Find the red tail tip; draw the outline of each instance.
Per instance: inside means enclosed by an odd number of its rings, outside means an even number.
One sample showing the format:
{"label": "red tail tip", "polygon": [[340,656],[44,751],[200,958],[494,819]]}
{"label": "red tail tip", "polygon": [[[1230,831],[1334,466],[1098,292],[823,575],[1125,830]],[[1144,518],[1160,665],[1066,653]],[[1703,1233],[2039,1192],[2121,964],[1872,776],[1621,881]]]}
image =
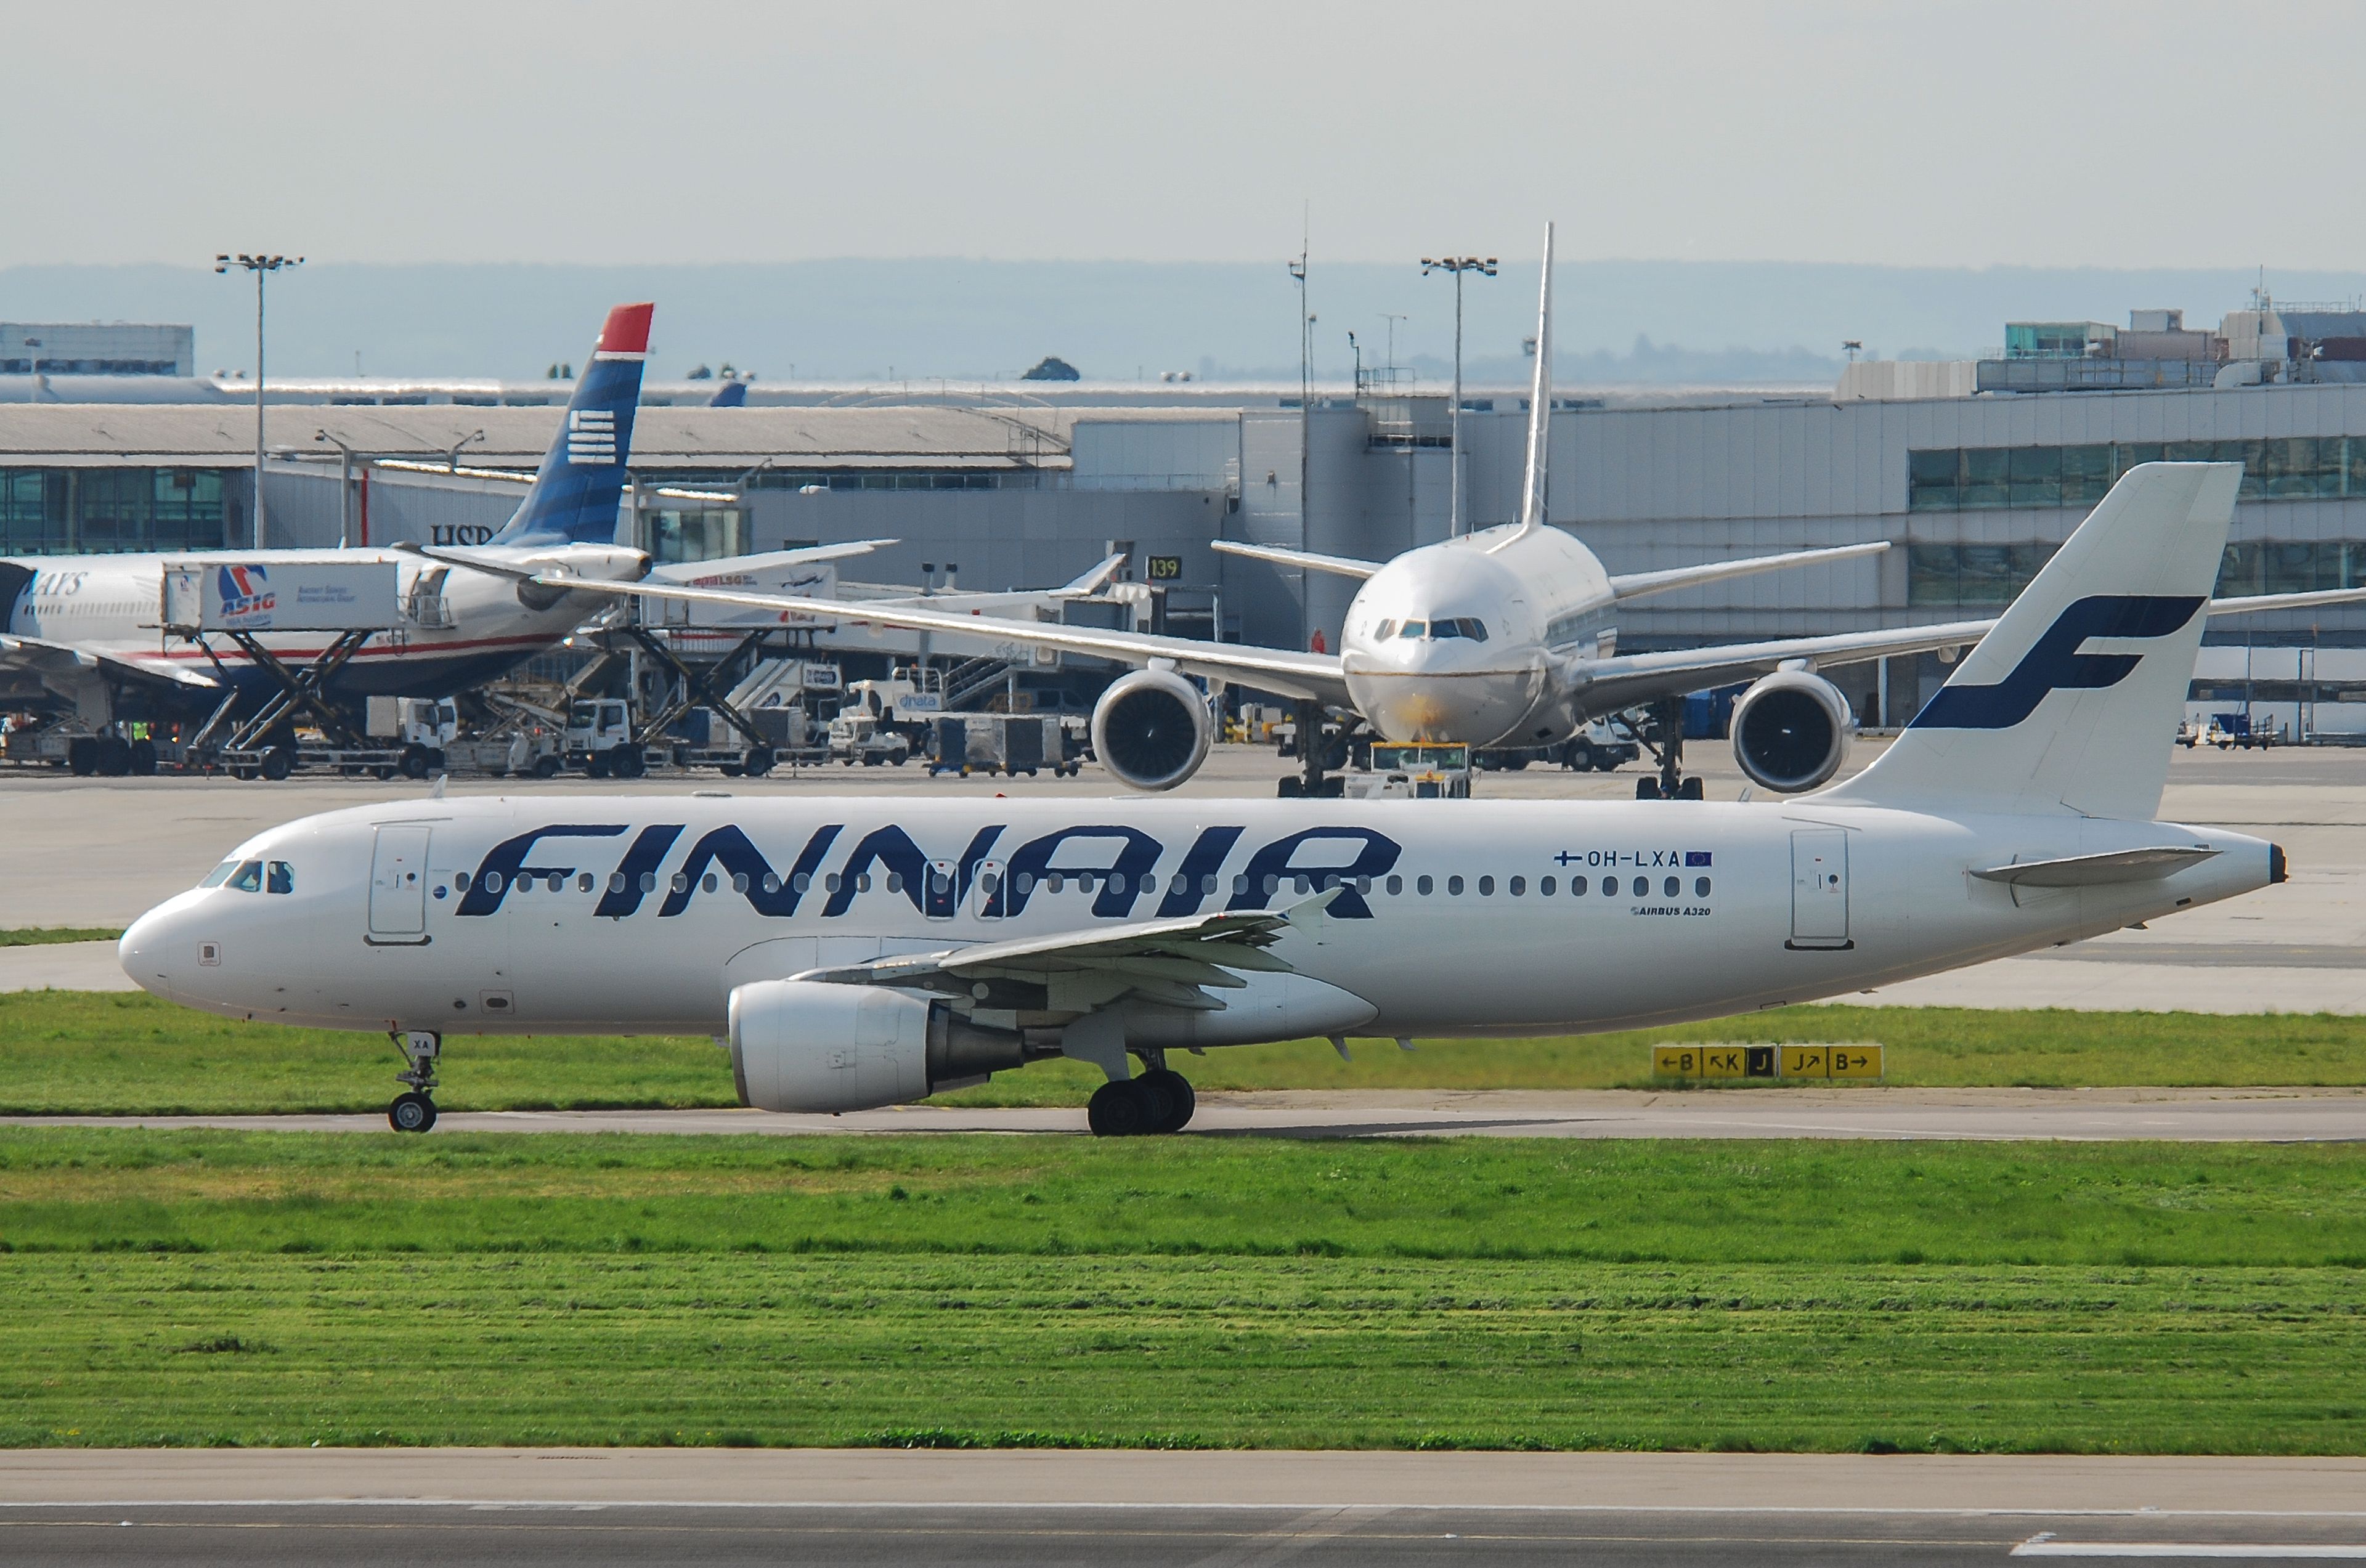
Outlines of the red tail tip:
{"label": "red tail tip", "polygon": [[597,344],[599,351],[615,353],[647,353],[654,305],[649,302],[616,305],[608,314]]}

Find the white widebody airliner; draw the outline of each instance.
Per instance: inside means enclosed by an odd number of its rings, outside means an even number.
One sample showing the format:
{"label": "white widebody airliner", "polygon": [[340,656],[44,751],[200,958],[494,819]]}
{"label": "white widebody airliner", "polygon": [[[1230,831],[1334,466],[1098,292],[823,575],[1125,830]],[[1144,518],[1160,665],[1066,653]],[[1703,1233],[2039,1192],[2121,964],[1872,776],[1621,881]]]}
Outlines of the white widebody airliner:
{"label": "white widebody airliner", "polygon": [[1312,1036],[1529,1035],[1653,1025],[1808,1000],[2081,939],[2282,881],[2282,852],[2243,834],[2153,820],[2239,479],[2233,465],[2147,465],[2126,475],[1889,750],[1859,775],[1812,796],[1754,803],[1350,802],[671,797],[414,799],[336,811],[263,832],[237,848],[202,885],[141,917],[120,943],[127,974],[157,995],[232,1017],[390,1033],[411,1060],[389,1117],[400,1129],[432,1124],[434,1072],[445,1034],[712,1032],[727,1038],[744,1101],[776,1111],[837,1111],[907,1101],[1056,1054],[1103,1068],[1089,1121],[1102,1134],[1179,1129],[1193,1102],[1172,1053]]}
{"label": "white widebody airliner", "polygon": [[[1208,702],[1185,676],[1231,682],[1355,712],[1386,739],[1525,748],[1561,743],[1594,719],[1716,686],[1752,681],[1729,716],[1735,761],[1756,785],[1785,794],[1814,789],[1838,773],[1856,727],[1850,703],[1817,668],[1965,647],[1997,623],[1983,619],[1638,654],[1617,653],[1618,609],[1639,598],[1743,576],[1866,556],[1889,547],[1881,540],[1633,574],[1610,574],[1583,541],[1546,522],[1553,232],[1547,227],[1521,508],[1517,521],[1408,551],[1384,563],[1221,540],[1218,551],[1363,581],[1345,615],[1340,652],[1326,654],[952,613],[925,602],[849,604],[730,587],[658,581],[569,584],[563,563],[539,580],[588,592],[775,609],[821,620],[856,621],[999,641],[994,652],[1017,660],[1040,649],[1077,652],[1144,666],[1107,687],[1091,718],[1096,758],[1120,783],[1150,792],[1176,787],[1196,773],[1215,734]],[[2359,601],[2366,588],[2215,601],[2212,615]],[[1699,796],[1699,780],[1677,778],[1675,740],[1663,740],[1662,775],[1639,781],[1639,797]]]}

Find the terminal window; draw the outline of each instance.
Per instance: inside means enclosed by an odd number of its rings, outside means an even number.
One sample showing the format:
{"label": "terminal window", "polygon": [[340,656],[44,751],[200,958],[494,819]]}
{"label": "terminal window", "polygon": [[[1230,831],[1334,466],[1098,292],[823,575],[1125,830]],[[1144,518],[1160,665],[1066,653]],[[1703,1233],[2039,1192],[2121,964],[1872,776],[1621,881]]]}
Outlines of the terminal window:
{"label": "terminal window", "polygon": [[1909,509],[1917,512],[2089,506],[2101,500],[2118,478],[2138,464],[2153,461],[2240,462],[2245,469],[2238,498],[2269,501],[2366,496],[2366,437],[2305,436],[2270,439],[1924,449],[1909,452]]}
{"label": "terminal window", "polygon": [[[1908,547],[1910,605],[2004,605],[2011,601],[2060,547],[2048,541],[2005,545],[1914,543]],[[2366,587],[2366,540],[2239,541],[2226,546],[2214,592],[2220,597]]]}
{"label": "terminal window", "polygon": [[220,547],[224,542],[223,475],[218,468],[142,468],[78,469],[28,468],[0,469],[0,554],[108,553]]}

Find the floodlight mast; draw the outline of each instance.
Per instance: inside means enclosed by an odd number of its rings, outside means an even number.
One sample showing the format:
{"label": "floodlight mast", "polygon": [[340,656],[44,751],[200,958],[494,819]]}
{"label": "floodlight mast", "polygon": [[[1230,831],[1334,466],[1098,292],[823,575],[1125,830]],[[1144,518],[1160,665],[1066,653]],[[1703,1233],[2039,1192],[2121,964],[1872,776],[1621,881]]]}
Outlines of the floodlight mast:
{"label": "floodlight mast", "polygon": [[253,493],[252,547],[259,550],[265,546],[265,523],[264,488],[265,451],[265,283],[267,273],[303,265],[304,257],[265,253],[216,255],[214,271],[220,276],[236,268],[253,273],[256,289],[255,435]]}
{"label": "floodlight mast", "polygon": [[1463,451],[1459,433],[1462,394],[1463,274],[1474,271],[1489,278],[1498,275],[1498,258],[1450,257],[1421,259],[1424,276],[1440,269],[1453,275],[1456,297],[1453,381],[1449,412],[1450,497],[1448,537],[1459,536],[1462,532]]}

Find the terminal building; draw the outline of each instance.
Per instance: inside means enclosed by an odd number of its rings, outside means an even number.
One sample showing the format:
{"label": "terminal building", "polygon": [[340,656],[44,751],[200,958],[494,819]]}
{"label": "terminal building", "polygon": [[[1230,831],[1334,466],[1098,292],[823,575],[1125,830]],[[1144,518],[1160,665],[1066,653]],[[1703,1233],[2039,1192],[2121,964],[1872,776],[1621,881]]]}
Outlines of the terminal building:
{"label": "terminal building", "polygon": [[[2151,459],[2240,461],[2246,470],[2221,592],[2296,592],[2366,581],[2366,312],[2261,303],[2209,331],[2188,331],[2176,311],[2136,312],[2125,330],[2096,323],[2013,323],[1994,356],[1959,365],[1857,364],[1832,393],[1695,397],[1683,402],[1563,396],[1551,415],[1549,514],[1620,572],[1875,539],[1893,544],[1886,555],[1660,596],[1622,614],[1619,645],[1628,650],[1957,619],[1995,612],[2018,592],[2125,468]],[[856,538],[897,538],[848,576],[996,589],[1055,585],[1124,547],[1136,578],[1164,589],[1170,630],[1278,646],[1335,645],[1353,581],[1280,570],[1210,549],[1221,538],[1375,558],[1445,536],[1450,513],[1451,422],[1444,396],[1406,390],[1384,376],[1300,403],[1296,388],[1149,388],[1056,404],[1014,396],[644,408],[634,434],[635,494],[618,534],[670,560]],[[252,412],[235,406],[0,402],[0,554],[220,547],[253,536]],[[267,409],[266,542],[276,545],[479,540],[501,524],[550,436],[558,408],[446,403],[276,404]],[[2297,733],[2366,730],[2366,610],[2345,608],[2219,621],[2197,672],[2197,704],[2255,708]],[[1475,527],[1511,520],[1519,500],[1526,392],[1471,390],[1462,410],[1463,517]],[[1924,658],[1830,671],[1868,724],[1901,720],[1945,675]]]}

